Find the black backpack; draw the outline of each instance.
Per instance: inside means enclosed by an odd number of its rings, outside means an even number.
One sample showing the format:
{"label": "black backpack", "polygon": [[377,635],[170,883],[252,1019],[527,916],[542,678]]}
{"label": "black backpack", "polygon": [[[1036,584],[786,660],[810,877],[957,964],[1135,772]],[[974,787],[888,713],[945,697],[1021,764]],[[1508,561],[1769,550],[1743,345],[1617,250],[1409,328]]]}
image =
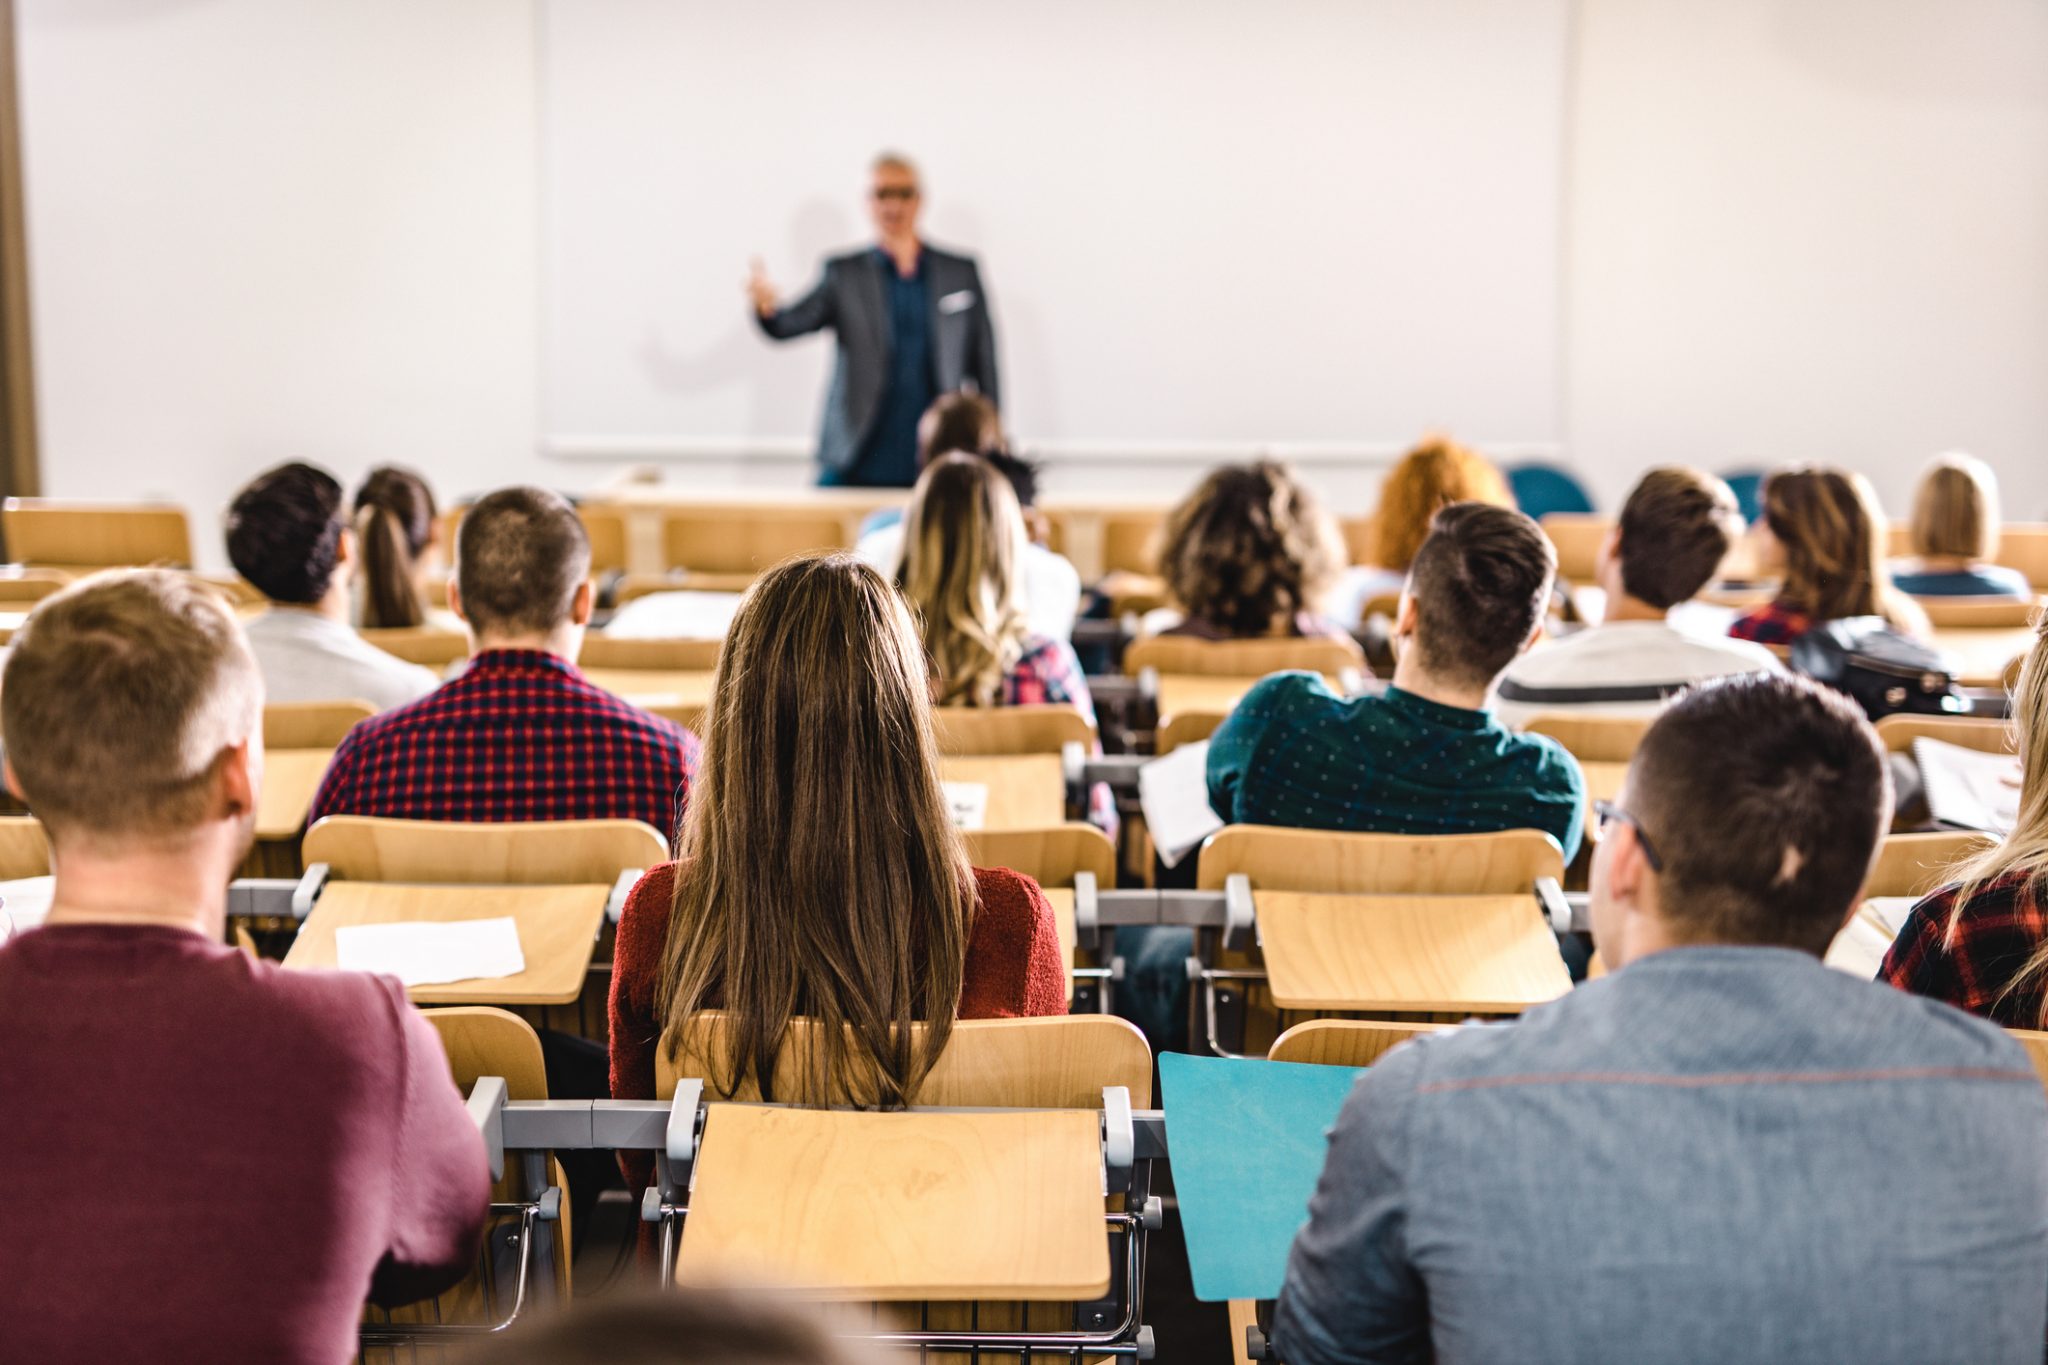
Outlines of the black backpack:
{"label": "black backpack", "polygon": [[1872,721],[1894,713],[1931,714],[1961,713],[1968,705],[1957,687],[1951,660],[1930,646],[1896,631],[1880,615],[1839,619],[1814,626],[1791,646],[1791,668],[1855,699]]}

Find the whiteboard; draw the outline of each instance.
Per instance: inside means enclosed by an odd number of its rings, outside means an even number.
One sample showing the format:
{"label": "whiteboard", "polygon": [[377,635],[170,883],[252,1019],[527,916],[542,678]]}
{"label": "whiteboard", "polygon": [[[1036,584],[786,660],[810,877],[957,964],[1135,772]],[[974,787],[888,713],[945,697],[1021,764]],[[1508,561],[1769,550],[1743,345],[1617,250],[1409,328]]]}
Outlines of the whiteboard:
{"label": "whiteboard", "polygon": [[548,0],[543,11],[543,428],[556,449],[638,442],[651,453],[809,449],[833,351],[828,334],[776,346],[753,328],[741,286],[756,254],[788,297],[810,285],[824,256],[866,243],[865,172],[878,149],[902,149],[921,165],[927,239],[977,256],[996,317],[1007,423],[1040,451],[1398,443],[1432,427],[1499,442],[1556,440],[1560,423],[1560,244],[1568,0],[1230,0],[1045,0],[1029,5],[897,0],[871,7],[818,0]]}

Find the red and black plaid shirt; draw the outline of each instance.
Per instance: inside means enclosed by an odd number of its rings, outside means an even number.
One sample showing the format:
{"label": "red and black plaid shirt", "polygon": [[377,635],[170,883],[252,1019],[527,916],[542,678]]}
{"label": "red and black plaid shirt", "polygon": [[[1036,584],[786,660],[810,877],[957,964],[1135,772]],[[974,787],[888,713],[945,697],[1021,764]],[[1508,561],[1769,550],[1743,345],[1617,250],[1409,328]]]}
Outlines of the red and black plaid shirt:
{"label": "red and black plaid shirt", "polygon": [[1733,622],[1728,632],[1731,637],[1767,645],[1789,646],[1810,630],[1814,623],[1810,615],[1790,608],[1780,601],[1775,600],[1742,615]]}
{"label": "red and black plaid shirt", "polygon": [[1952,944],[1943,946],[1958,886],[1938,890],[1915,906],[1880,968],[1879,979],[1913,993],[1943,1001],[2007,1027],[2039,1029],[2048,983],[2037,977],[2010,994],[2007,987],[2048,935],[2048,905],[2044,905],[2044,883],[2023,873],[2013,873],[1985,885],[1965,906]]}
{"label": "red and black plaid shirt", "polygon": [[544,651],[509,649],[478,654],[462,672],[426,697],[358,724],[339,746],[314,798],[309,819],[338,814],[471,822],[617,818],[642,820],[672,839],[687,801],[699,751],[699,739],[671,722],[637,708],[588,682],[571,662]]}

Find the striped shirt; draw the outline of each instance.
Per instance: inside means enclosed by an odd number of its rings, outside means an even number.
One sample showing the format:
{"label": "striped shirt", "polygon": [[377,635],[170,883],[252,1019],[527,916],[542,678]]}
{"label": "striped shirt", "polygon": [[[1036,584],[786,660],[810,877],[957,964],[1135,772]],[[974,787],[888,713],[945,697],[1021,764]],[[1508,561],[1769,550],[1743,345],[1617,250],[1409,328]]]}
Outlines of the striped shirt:
{"label": "striped shirt", "polygon": [[1443,705],[1390,686],[1381,696],[1338,697],[1316,673],[1288,672],[1265,678],[1248,693],[1212,738],[1207,769],[1210,804],[1226,822],[1346,831],[1433,834],[1492,832],[1516,828],[1542,829],[1558,840],[1567,863],[1575,856],[1583,835],[1587,798],[1579,765],[1559,744],[1545,736],[1517,734],[1490,712]]}

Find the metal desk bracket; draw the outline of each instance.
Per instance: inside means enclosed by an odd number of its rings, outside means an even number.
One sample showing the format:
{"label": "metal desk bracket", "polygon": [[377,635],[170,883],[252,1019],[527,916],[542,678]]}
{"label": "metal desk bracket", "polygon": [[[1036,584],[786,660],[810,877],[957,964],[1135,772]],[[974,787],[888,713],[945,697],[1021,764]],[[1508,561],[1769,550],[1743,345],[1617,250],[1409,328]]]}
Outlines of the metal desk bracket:
{"label": "metal desk bracket", "polygon": [[1097,879],[1093,871],[1081,870],[1075,873],[1073,889],[1076,937],[1077,945],[1090,951],[1099,950],[1101,942],[1101,929],[1098,916],[1098,888]]}
{"label": "metal desk bracket", "polygon": [[1571,933],[1573,926],[1572,909],[1556,879],[1549,877],[1540,877],[1535,880],[1534,887],[1535,894],[1555,933],[1560,935]]}
{"label": "metal desk bracket", "polygon": [[1103,1114],[1103,1150],[1106,1180],[1105,1194],[1114,1191],[1129,1191],[1132,1187],[1135,1159],[1135,1135],[1132,1108],[1128,1088],[1121,1086],[1107,1086],[1102,1088]]}
{"label": "metal desk bracket", "polygon": [[486,1149],[490,1172],[494,1182],[503,1178],[505,1153],[503,1117],[508,1094],[506,1081],[502,1077],[484,1076],[477,1079],[466,1102],[468,1113],[478,1128]]}
{"label": "metal desk bracket", "polygon": [[1224,898],[1225,915],[1222,938],[1224,947],[1234,950],[1240,950],[1248,946],[1255,923],[1255,904],[1251,885],[1247,874],[1235,873],[1226,878]]}
{"label": "metal desk bracket", "polygon": [[291,901],[291,913],[295,919],[303,921],[310,915],[330,876],[330,866],[322,861],[307,866],[292,894]]}

